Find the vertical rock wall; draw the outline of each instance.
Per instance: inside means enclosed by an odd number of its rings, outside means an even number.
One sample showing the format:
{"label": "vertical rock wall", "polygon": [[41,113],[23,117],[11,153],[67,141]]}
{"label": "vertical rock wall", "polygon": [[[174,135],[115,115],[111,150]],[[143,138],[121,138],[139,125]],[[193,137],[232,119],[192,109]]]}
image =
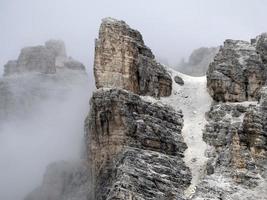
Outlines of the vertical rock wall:
{"label": "vertical rock wall", "polygon": [[184,190],[190,185],[191,175],[182,158],[184,152],[187,147],[183,140],[181,133],[183,122],[181,111],[177,112],[169,107],[144,101],[139,95],[150,95],[156,97],[171,95],[172,81],[165,68],[156,62],[152,53],[144,44],[141,34],[137,31],[130,28],[125,22],[112,19],[104,19],[100,27],[99,38],[96,42],[94,69],[97,89],[90,100],[91,108],[85,124],[87,156],[91,169],[91,177],[93,188],[91,199],[99,200],[106,199],[121,199],[125,200],[136,199],[142,200],[155,199],[184,199],[183,194]]}
{"label": "vertical rock wall", "polygon": [[166,71],[164,67],[155,61],[154,56],[150,49],[144,44],[142,36],[139,32],[130,28],[125,22],[116,20],[115,19],[105,18],[100,26],[99,37],[96,41],[95,52],[94,70],[97,88],[105,87],[112,88],[119,88],[128,90],[140,95],[163,96],[168,96],[171,94],[172,82],[170,75]]}
{"label": "vertical rock wall", "polygon": [[190,172],[182,160],[184,151],[187,147],[183,140],[181,133],[183,122],[181,112],[176,112],[169,107],[162,106],[153,104],[142,100],[139,96],[124,90],[112,89],[110,90],[99,90],[95,92],[91,100],[91,110],[86,122],[85,130],[86,131],[88,158],[91,168],[91,173],[94,187],[94,193],[92,199],[167,199],[168,195],[172,195],[178,199],[182,199],[183,191],[189,186],[191,178]]}

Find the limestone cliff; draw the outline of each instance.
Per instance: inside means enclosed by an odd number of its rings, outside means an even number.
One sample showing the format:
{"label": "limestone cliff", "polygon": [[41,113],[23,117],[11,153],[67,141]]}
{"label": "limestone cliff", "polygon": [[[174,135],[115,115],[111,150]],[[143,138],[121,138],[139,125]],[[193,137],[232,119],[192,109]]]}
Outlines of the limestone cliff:
{"label": "limestone cliff", "polygon": [[120,88],[128,90],[141,95],[149,95],[158,97],[161,96],[168,96],[171,94],[172,84],[171,78],[163,66],[156,62],[153,54],[149,48],[145,45],[141,34],[137,31],[129,27],[125,22],[116,20],[109,18],[105,18],[100,26],[99,37],[96,41],[95,50],[95,55],[94,70],[97,88],[105,87],[112,88]]}
{"label": "limestone cliff", "polygon": [[100,28],[99,38],[96,43],[94,68],[97,90],[92,96],[90,112],[85,124],[87,156],[91,169],[91,179],[94,188],[90,199],[127,199],[184,199],[184,190],[190,185],[191,175],[182,158],[184,152],[187,147],[183,140],[181,133],[183,122],[182,112],[174,110],[170,107],[145,101],[138,94],[157,97],[171,95],[172,80],[166,69],[155,61],[152,52],[144,44],[141,34],[137,31],[130,28],[125,22],[112,19],[104,19]]}
{"label": "limestone cliff", "polygon": [[190,183],[191,177],[190,172],[183,161],[183,154],[186,148],[181,132],[183,121],[181,112],[176,112],[169,107],[150,103],[142,100],[139,96],[124,90],[112,89],[110,90],[99,90],[95,92],[91,100],[91,109],[90,114],[87,119],[85,129],[86,131],[88,158],[91,168],[91,176],[94,187],[94,192],[91,199],[164,199],[173,198],[182,199],[183,193]]}
{"label": "limestone cliff", "polygon": [[[27,197],[27,200],[51,200],[68,199],[104,200],[108,199],[125,200],[190,200],[234,200],[267,199],[266,193],[267,181],[267,156],[266,152],[267,138],[267,91],[265,87],[266,75],[266,34],[262,34],[250,42],[231,40],[226,40],[210,65],[206,77],[192,77],[167,69],[156,62],[150,49],[146,47],[140,33],[130,28],[125,22],[109,18],[103,20],[100,27],[99,36],[96,42],[94,69],[97,90],[93,93],[90,103],[90,111],[85,121],[85,143],[83,160],[75,164],[64,163],[51,165],[48,169],[42,185]],[[55,48],[48,45],[50,49],[58,51],[64,56],[64,48]],[[12,61],[9,65],[10,69],[16,68],[18,61]]]}
{"label": "limestone cliff", "polygon": [[266,122],[266,88],[264,87],[266,79],[266,71],[265,50],[264,46],[266,34],[262,34],[250,42],[236,40],[226,40],[223,46],[215,57],[214,62],[210,64],[207,74],[207,82],[208,90],[213,98],[214,102],[206,116],[208,122],[205,127],[203,134],[203,139],[210,147],[206,152],[208,159],[206,170],[206,176],[197,187],[193,199],[216,199],[214,200],[225,199],[245,200],[254,199],[267,199],[266,195],[267,179],[266,175],[267,169],[267,160],[266,147],[267,141]]}
{"label": "limestone cliff", "polygon": [[183,160],[184,152],[187,147],[181,134],[183,123],[183,115],[181,110],[175,110],[169,106],[150,102],[140,95],[150,95],[151,98],[170,95],[172,91],[172,78],[165,68],[154,60],[154,55],[144,44],[141,34],[137,31],[130,28],[125,22],[112,19],[104,19],[100,28],[99,38],[96,44],[94,65],[96,85],[98,89],[94,92],[90,102],[90,112],[85,121],[85,154],[83,158],[86,162],[81,162],[74,164],[65,163],[55,164],[48,168],[42,185],[27,196],[26,200],[88,199],[92,200],[119,199],[127,200],[134,199],[144,200],[153,199],[185,199],[184,192],[191,182],[191,172]]}

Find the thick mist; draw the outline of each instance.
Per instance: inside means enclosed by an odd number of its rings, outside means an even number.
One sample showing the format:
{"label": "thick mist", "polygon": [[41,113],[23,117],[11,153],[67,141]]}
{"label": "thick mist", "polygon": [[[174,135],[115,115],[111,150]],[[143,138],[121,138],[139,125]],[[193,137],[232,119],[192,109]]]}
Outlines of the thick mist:
{"label": "thick mist", "polygon": [[[89,110],[89,101],[90,89],[87,74],[71,73],[63,73],[59,75],[44,75],[41,79],[40,75],[34,74],[10,77],[4,80],[9,83],[14,82],[18,84],[9,85],[8,90],[16,96],[9,96],[11,102],[14,98],[18,100],[5,110],[9,111],[9,117],[5,120],[1,120],[0,126],[0,199],[7,200],[21,200],[36,187],[41,184],[43,176],[46,166],[52,162],[62,160],[78,160],[81,156],[81,150],[83,142],[83,134],[84,120]],[[32,102],[27,107],[23,102]],[[28,94],[25,93],[24,90],[28,90]],[[16,109],[11,109],[14,105]]]}
{"label": "thick mist", "polygon": [[158,58],[167,62],[171,65],[178,64],[182,57],[188,57],[193,50],[202,46],[208,47],[221,45],[226,38],[248,40],[263,32],[267,31],[267,23],[262,23],[262,19],[267,19],[267,1],[259,0],[189,0],[180,1],[174,0],[162,1],[156,0],[137,0],[133,1],[117,0],[112,1],[108,0],[56,0],[0,0],[0,25],[1,29],[0,38],[0,68],[9,60],[17,57],[22,47],[41,44],[49,38],[62,39],[66,44],[69,54],[85,64],[87,66],[89,75],[92,77],[92,66],[94,54],[94,40],[97,36],[102,17],[112,17],[124,20],[130,25],[141,32],[147,45],[151,48]]}

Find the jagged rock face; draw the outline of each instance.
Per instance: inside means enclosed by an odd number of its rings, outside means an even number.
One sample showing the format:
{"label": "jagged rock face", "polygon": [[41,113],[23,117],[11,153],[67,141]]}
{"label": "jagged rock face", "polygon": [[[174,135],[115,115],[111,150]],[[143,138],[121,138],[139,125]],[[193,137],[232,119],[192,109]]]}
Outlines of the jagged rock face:
{"label": "jagged rock face", "polygon": [[236,40],[226,40],[221,48],[219,52],[215,57],[213,62],[211,63],[207,72],[207,86],[210,94],[215,101],[222,101],[237,102],[249,100],[257,100],[261,87],[265,84],[266,80],[266,66],[262,60],[262,56],[256,51],[256,47],[248,42],[244,41]]}
{"label": "jagged rock face", "polygon": [[90,180],[89,176],[88,167],[85,161],[69,162],[63,161],[50,164],[47,168],[43,180],[42,185],[29,194],[24,200],[61,200],[65,199],[78,200],[88,200],[88,195],[90,192]]}
{"label": "jagged rock face", "polygon": [[216,161],[213,161],[215,172],[219,172],[231,177],[235,182],[250,186],[256,186],[258,180],[256,168],[256,164],[252,155],[253,141],[257,138],[256,134],[260,134],[258,130],[261,126],[261,121],[256,114],[256,110],[255,106],[247,107],[241,105],[219,104],[212,107],[209,113],[209,122],[206,127],[206,130],[203,134],[204,141],[210,145],[215,147],[218,157]]}
{"label": "jagged rock face", "polygon": [[266,143],[267,139],[266,124],[266,99],[266,89],[264,89],[261,96],[260,104],[255,103],[250,105],[248,103],[244,104],[222,103],[213,105],[207,115],[208,122],[203,133],[203,139],[212,147],[208,153],[209,160],[207,164],[207,175],[204,179],[198,186],[194,199],[198,199],[200,197],[207,199],[235,199],[239,200],[250,199],[266,199],[267,196],[261,193],[266,190],[267,174],[267,164]]}
{"label": "jagged rock face", "polygon": [[200,47],[202,48],[195,49],[191,54],[188,60],[188,62],[184,62],[184,60],[182,60],[177,68],[177,70],[183,73],[193,76],[203,76],[205,75],[207,70],[208,70],[209,65],[213,60],[216,54],[218,53],[219,49],[218,47],[209,47],[211,48],[205,47]]}
{"label": "jagged rock face", "polygon": [[91,102],[91,110],[85,124],[88,158],[91,168],[92,181],[94,186],[94,192],[91,197],[93,199],[146,199],[183,199],[183,190],[190,185],[191,174],[182,159],[183,153],[187,147],[183,140],[181,133],[183,122],[181,112],[176,112],[169,107],[157,105],[142,100],[139,96],[127,91],[118,89],[112,89],[110,90],[99,90],[94,93]]}
{"label": "jagged rock face", "polygon": [[46,74],[52,74],[56,73],[57,69],[65,69],[63,68],[74,70],[72,69],[85,71],[85,68],[83,64],[79,62],[67,57],[64,42],[59,40],[50,40],[45,43],[45,46],[41,46],[27,47],[22,49],[20,54],[18,60],[10,61],[4,66],[4,76],[9,76],[9,75],[26,73],[33,72],[38,72]]}
{"label": "jagged rock face", "polygon": [[105,87],[112,88],[116,87],[128,90],[138,94],[156,96],[156,97],[163,96],[168,96],[171,94],[172,86],[172,81],[170,76],[162,65],[156,62],[153,54],[149,48],[145,46],[141,34],[137,31],[130,28],[125,22],[112,19],[104,19],[101,25],[99,33],[99,37],[96,41],[95,52],[94,70],[96,82],[96,87],[99,88]]}

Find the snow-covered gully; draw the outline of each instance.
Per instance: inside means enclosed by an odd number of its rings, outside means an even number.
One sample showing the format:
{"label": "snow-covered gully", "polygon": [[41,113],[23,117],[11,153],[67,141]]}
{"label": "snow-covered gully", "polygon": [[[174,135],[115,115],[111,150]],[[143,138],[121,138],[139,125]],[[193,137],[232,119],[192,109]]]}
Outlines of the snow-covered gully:
{"label": "snow-covered gully", "polygon": [[162,101],[167,104],[170,105],[176,109],[182,109],[184,117],[184,126],[182,132],[185,141],[188,147],[186,151],[184,160],[186,164],[190,169],[192,174],[192,179],[191,184],[187,191],[185,195],[189,197],[194,193],[195,187],[200,179],[204,174],[205,165],[207,160],[205,156],[205,151],[207,148],[207,144],[203,141],[202,136],[202,132],[204,128],[206,122],[205,118],[205,114],[209,109],[212,100],[206,89],[206,77],[193,77],[171,70],[171,73],[173,78],[177,75],[181,77],[184,81],[184,85],[181,86],[173,82],[173,91],[171,96],[166,98],[162,98]]}
{"label": "snow-covered gully", "polygon": [[[174,70],[168,69],[173,79],[173,86],[172,95],[168,97],[163,97],[157,100],[152,97],[146,96],[142,97],[146,100],[156,103],[162,103],[170,106],[177,110],[182,110],[184,122],[184,125],[182,130],[182,134],[186,143],[188,147],[186,151],[185,150],[184,160],[186,164],[190,169],[192,174],[192,179],[190,187],[185,191],[185,196],[189,198],[194,194],[196,186],[201,178],[205,175],[204,172],[207,159],[205,156],[205,152],[208,147],[206,143],[202,140],[202,132],[206,123],[205,114],[209,110],[212,100],[210,96],[207,91],[206,84],[206,76],[198,77],[194,77],[183,74]],[[182,86],[174,82],[174,76],[178,76],[183,79],[184,83]]]}

